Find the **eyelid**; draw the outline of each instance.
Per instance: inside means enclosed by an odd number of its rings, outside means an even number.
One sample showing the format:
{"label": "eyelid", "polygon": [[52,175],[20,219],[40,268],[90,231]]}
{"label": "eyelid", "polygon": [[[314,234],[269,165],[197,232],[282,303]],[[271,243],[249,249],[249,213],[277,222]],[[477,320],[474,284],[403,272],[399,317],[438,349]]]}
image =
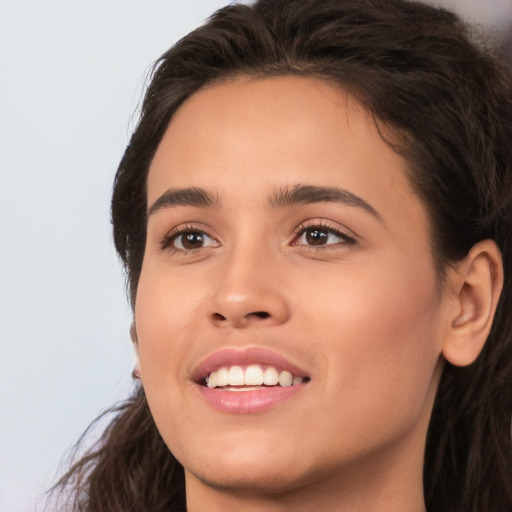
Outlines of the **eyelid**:
{"label": "eyelid", "polygon": [[344,243],[328,244],[315,246],[311,245],[301,244],[301,247],[304,247],[308,249],[316,250],[339,247],[341,245],[346,246],[346,245],[350,246],[357,243],[357,235],[350,230],[334,222],[323,219],[311,219],[301,223],[294,231],[294,237],[291,245],[299,245],[295,242],[309,229],[317,228],[331,233],[343,239]]}
{"label": "eyelid", "polygon": [[[325,244],[316,246],[314,245],[300,244],[301,247],[310,250],[322,250],[336,248],[340,246],[351,246],[357,243],[357,236],[350,230],[337,223],[323,219],[310,219],[301,223],[294,231],[294,235],[290,245],[294,246],[300,246],[296,242],[303,235],[306,230],[316,228],[326,231],[342,239],[341,242]],[[190,232],[198,232],[204,234],[214,242],[214,244],[197,248],[197,250],[209,248],[216,245],[220,245],[218,238],[213,235],[207,226],[200,224],[188,223],[175,226],[164,235],[159,244],[162,251],[169,251],[173,253],[177,253],[186,254],[196,249],[182,249],[174,247],[173,243],[180,235]]]}
{"label": "eyelid", "polygon": [[[181,235],[185,233],[192,232],[202,233],[219,245],[217,238],[211,234],[206,226],[187,223],[174,227],[164,235],[159,244],[162,251],[170,251],[175,254],[179,252],[185,254],[194,250],[194,249],[187,250],[185,249],[180,249],[173,246],[173,242]],[[211,247],[210,245],[203,248]]]}

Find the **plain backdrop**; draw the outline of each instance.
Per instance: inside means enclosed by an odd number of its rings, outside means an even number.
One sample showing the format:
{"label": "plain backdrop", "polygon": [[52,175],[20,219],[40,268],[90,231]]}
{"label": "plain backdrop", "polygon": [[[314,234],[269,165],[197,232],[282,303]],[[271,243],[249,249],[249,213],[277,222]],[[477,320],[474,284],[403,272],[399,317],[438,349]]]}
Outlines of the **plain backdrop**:
{"label": "plain backdrop", "polygon": [[[109,217],[109,203],[113,176],[136,119],[136,111],[150,64],[180,37],[205,20],[208,15],[227,2],[220,0],[0,0],[0,512],[29,512],[43,509],[37,499],[54,479],[65,452],[100,411],[130,394],[133,357],[129,335],[130,313],[125,294],[124,279],[112,246]],[[445,5],[462,8],[468,17],[493,24],[499,35],[505,31],[512,12],[512,0],[438,0]]]}

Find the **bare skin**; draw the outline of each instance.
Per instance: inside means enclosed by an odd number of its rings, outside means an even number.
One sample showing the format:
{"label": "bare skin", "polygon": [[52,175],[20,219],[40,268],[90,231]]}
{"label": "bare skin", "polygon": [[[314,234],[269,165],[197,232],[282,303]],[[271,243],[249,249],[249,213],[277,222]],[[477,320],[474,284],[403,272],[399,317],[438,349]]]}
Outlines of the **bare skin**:
{"label": "bare skin", "polygon": [[[171,122],[152,162],[148,179],[148,235],[135,312],[142,379],[152,413],[165,442],[185,468],[188,511],[338,511],[421,512],[425,511],[422,483],[423,456],[426,433],[445,353],[465,364],[477,355],[485,338],[486,322],[471,351],[461,334],[454,345],[454,328],[486,312],[492,317],[499,274],[489,279],[489,268],[500,259],[491,244],[475,251],[470,262],[448,272],[446,286],[439,288],[431,254],[428,216],[420,198],[412,190],[407,175],[407,162],[383,142],[369,113],[354,99],[326,82],[294,77],[239,79],[200,90],[182,105]],[[278,355],[305,377],[295,393],[260,410],[248,399],[249,409],[221,409],[205,398],[205,381],[196,377],[210,356],[227,351],[244,352],[248,347]],[[492,284],[475,293],[461,293],[469,271]],[[249,391],[227,390],[232,396]]]}

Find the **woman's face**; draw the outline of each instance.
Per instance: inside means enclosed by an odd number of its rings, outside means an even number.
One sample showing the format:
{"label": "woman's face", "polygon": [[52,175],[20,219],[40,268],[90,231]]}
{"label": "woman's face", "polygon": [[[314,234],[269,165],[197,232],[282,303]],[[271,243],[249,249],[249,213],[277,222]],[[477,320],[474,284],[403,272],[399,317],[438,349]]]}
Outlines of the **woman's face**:
{"label": "woman's face", "polygon": [[296,77],[262,79],[240,79],[202,89],[182,105],[171,122],[151,164],[147,185],[149,211],[147,241],[136,301],[136,319],[142,379],[154,419],[167,445],[185,468],[188,482],[196,480],[210,485],[275,492],[348,478],[366,478],[390,470],[420,481],[425,434],[438,379],[443,332],[443,298],[436,281],[429,241],[429,228],[426,209],[407,181],[407,162],[382,141],[371,115],[353,98],[326,82]]}

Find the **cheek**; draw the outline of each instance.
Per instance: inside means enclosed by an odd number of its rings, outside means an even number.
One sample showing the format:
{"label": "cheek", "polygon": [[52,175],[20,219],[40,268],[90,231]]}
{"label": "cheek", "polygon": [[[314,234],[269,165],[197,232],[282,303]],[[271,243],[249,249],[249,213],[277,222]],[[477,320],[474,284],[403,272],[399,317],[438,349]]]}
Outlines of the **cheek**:
{"label": "cheek", "polygon": [[176,372],[181,372],[183,369],[180,363],[189,343],[189,339],[194,339],[198,334],[197,312],[201,307],[204,291],[199,280],[187,281],[179,281],[171,272],[162,272],[162,269],[148,265],[142,272],[137,292],[135,315],[139,345],[141,368],[145,388],[168,389],[165,385],[176,378]]}
{"label": "cheek", "polygon": [[[192,340],[200,337],[197,318],[198,311],[201,307],[201,297],[204,292],[198,285],[198,280],[178,280],[174,274],[159,266],[146,265],[140,278],[135,309],[135,319],[139,344],[139,353],[142,381],[149,406],[158,428],[166,443],[174,448],[181,446],[182,439],[187,438],[189,425],[194,423],[188,416],[188,410],[182,399],[187,390],[182,385],[187,381],[185,358],[190,349]],[[177,456],[182,452],[173,449],[173,453]]]}
{"label": "cheek", "polygon": [[408,410],[413,418],[418,414],[425,400],[440,353],[439,300],[432,269],[428,262],[421,266],[416,259],[413,266],[402,260],[395,267],[373,266],[360,273],[356,271],[346,272],[338,279],[331,277],[328,289],[316,294],[318,303],[313,304],[315,297],[309,294],[311,309],[322,312],[322,316],[312,316],[311,320],[315,325],[317,343],[322,346],[326,386],[334,396],[343,397],[343,402],[350,401],[352,410],[384,410],[385,415],[393,414],[392,407],[399,416]]}

